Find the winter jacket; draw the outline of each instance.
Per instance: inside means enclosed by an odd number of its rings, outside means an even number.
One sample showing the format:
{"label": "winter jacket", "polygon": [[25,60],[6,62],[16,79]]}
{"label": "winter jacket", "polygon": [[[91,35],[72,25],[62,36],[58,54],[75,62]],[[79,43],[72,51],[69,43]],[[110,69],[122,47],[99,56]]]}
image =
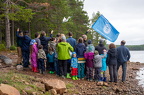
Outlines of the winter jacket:
{"label": "winter jacket", "polygon": [[22,46],[22,51],[29,51],[30,43],[31,39],[28,35],[24,35],[22,39],[23,39]]}
{"label": "winter jacket", "polygon": [[51,33],[50,37],[48,37],[44,36],[40,37],[41,45],[43,45],[44,52],[45,51],[49,50],[48,49],[48,43],[50,40],[52,36],[52,35]]}
{"label": "winter jacket", "polygon": [[58,59],[61,60],[66,60],[71,59],[71,57],[69,51],[72,51],[73,53],[74,49],[73,48],[69,43],[65,42],[61,42],[57,44],[56,49],[58,55]]}
{"label": "winter jacket", "polygon": [[75,51],[77,55],[77,58],[83,58],[84,56],[84,52],[86,51],[86,47],[85,47],[84,43],[78,43],[75,47]]}
{"label": "winter jacket", "polygon": [[95,47],[95,51],[96,49],[99,53],[99,55],[104,54],[103,51],[103,50],[107,48],[102,44],[99,44],[99,45]]}
{"label": "winter jacket", "polygon": [[88,44],[86,48],[86,52],[94,52],[95,50],[95,48],[93,44]]}
{"label": "winter jacket", "polygon": [[49,63],[50,62],[54,62],[55,55],[54,51],[52,54],[48,53],[46,57],[47,57]]}
{"label": "winter jacket", "polygon": [[38,59],[43,58],[41,59],[46,59],[46,55],[43,49],[39,49],[38,52]]}
{"label": "winter jacket", "polygon": [[102,57],[103,59],[106,55],[106,51],[104,54],[105,55],[95,55],[94,58],[94,67],[97,68],[97,67],[100,68],[102,67]]}
{"label": "winter jacket", "polygon": [[93,67],[94,65],[93,66],[94,53],[92,52],[86,52],[88,53],[84,53],[84,57],[86,60],[86,66],[89,67]]}
{"label": "winter jacket", "polygon": [[23,36],[19,36],[18,31],[16,32],[17,42],[17,47],[22,47],[22,46],[23,38],[22,40]]}
{"label": "winter jacket", "polygon": [[123,45],[121,45],[121,46],[117,48],[118,59],[118,63],[123,63],[127,62],[130,58],[130,53],[128,48]]}
{"label": "winter jacket", "polygon": [[76,44],[76,40],[74,38],[70,37],[66,40],[73,48],[74,48]]}
{"label": "winter jacket", "polygon": [[116,48],[111,48],[113,49],[109,49],[107,55],[107,60],[106,61],[107,65],[117,65],[117,52]]}
{"label": "winter jacket", "polygon": [[78,59],[75,57],[74,56],[71,60],[71,67],[74,68],[78,68]]}
{"label": "winter jacket", "polygon": [[[106,71],[107,69],[106,61],[107,57],[107,55],[103,58],[102,59],[102,65],[101,69],[102,71]],[[100,54],[103,56],[105,54]]]}

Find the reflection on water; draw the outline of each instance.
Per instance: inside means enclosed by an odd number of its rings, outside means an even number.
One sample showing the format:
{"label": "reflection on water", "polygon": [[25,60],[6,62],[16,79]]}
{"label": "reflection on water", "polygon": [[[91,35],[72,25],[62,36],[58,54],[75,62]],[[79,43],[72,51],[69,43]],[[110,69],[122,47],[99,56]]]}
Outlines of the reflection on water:
{"label": "reflection on water", "polygon": [[130,61],[133,62],[137,62],[144,63],[144,51],[130,51],[131,56]]}
{"label": "reflection on water", "polygon": [[135,78],[139,80],[139,83],[137,83],[143,87],[144,87],[144,68],[140,68],[140,69],[137,73],[137,77]]}

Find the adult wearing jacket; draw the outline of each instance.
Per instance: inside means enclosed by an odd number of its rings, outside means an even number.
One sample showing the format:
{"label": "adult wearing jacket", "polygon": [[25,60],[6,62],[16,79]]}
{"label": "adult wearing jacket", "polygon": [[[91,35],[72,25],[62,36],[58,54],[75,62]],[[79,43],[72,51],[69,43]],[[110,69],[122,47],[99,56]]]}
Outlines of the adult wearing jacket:
{"label": "adult wearing jacket", "polygon": [[107,54],[107,58],[106,62],[109,68],[110,80],[110,82],[117,82],[117,52],[116,47],[112,42],[109,46],[109,49]]}
{"label": "adult wearing jacket", "polygon": [[99,55],[104,54],[103,51],[104,49],[107,50],[103,43],[104,42],[101,38],[98,45],[98,46],[95,47],[95,51],[96,49],[99,53]]}
{"label": "adult wearing jacket", "polygon": [[50,40],[52,36],[53,32],[52,30],[50,36],[51,37],[46,37],[46,35],[45,31],[42,31],[40,39],[41,43],[41,44],[43,47],[43,49],[47,55],[48,49],[48,43]]}
{"label": "adult wearing jacket", "polygon": [[117,62],[118,60],[117,71],[121,65],[122,67],[122,82],[124,82],[126,78],[126,73],[127,65],[127,61],[129,61],[130,57],[130,53],[128,48],[126,46],[125,48],[125,43],[126,43],[123,39],[121,42],[121,46],[120,46],[117,48],[118,56]]}
{"label": "adult wearing jacket", "polygon": [[66,37],[64,36],[62,36],[61,41],[62,42],[58,43],[56,49],[57,49],[58,59],[59,65],[60,73],[63,78],[65,78],[65,77],[67,74],[67,60],[70,59],[71,59],[71,57],[69,51],[72,51],[73,53],[74,50],[72,46],[68,43],[66,41]]}
{"label": "adult wearing jacket", "polygon": [[28,33],[30,32],[26,31],[25,30],[24,35],[22,38],[23,39],[22,44],[22,53],[23,61],[23,65],[26,69],[29,65],[29,60],[30,48],[29,50],[30,46],[30,43],[31,39],[28,35]]}

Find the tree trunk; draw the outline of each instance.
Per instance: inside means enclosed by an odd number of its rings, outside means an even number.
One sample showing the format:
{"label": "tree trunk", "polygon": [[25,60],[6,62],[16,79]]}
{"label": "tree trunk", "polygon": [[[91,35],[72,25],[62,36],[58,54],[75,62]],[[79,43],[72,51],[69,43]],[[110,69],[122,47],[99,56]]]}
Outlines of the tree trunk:
{"label": "tree trunk", "polygon": [[6,48],[8,48],[9,49],[11,45],[11,41],[10,32],[10,23],[9,16],[7,15],[9,12],[8,8],[6,11],[6,19],[5,17],[6,21]]}
{"label": "tree trunk", "polygon": [[15,36],[14,27],[14,21],[12,21],[12,25],[11,38],[11,44],[14,45],[14,34]]}

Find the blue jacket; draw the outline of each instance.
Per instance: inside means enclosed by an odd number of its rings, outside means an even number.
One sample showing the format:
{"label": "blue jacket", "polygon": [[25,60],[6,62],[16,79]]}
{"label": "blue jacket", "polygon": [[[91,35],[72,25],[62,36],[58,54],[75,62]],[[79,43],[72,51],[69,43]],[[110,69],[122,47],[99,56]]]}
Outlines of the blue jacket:
{"label": "blue jacket", "polygon": [[71,67],[73,68],[77,68],[78,66],[78,59],[76,57],[72,57],[74,58],[71,58]]}
{"label": "blue jacket", "polygon": [[25,35],[21,38],[23,39],[22,44],[22,45],[21,49],[22,47],[22,51],[29,51],[30,44],[31,38],[27,35]]}
{"label": "blue jacket", "polygon": [[19,36],[18,30],[16,33],[17,41],[17,47],[22,47],[23,37],[24,36]]}
{"label": "blue jacket", "polygon": [[55,54],[55,53],[52,54],[48,53],[46,57],[47,57],[48,62],[54,62]]}
{"label": "blue jacket", "polygon": [[84,43],[78,43],[75,47],[75,51],[77,55],[78,58],[84,58],[84,52],[86,51],[86,47],[85,47]]}
{"label": "blue jacket", "polygon": [[123,63],[127,62],[130,58],[130,53],[128,48],[123,45],[122,45],[117,48],[118,58],[118,63]]}
{"label": "blue jacket", "polygon": [[77,44],[75,39],[71,37],[69,37],[66,41],[74,48],[76,44]]}

